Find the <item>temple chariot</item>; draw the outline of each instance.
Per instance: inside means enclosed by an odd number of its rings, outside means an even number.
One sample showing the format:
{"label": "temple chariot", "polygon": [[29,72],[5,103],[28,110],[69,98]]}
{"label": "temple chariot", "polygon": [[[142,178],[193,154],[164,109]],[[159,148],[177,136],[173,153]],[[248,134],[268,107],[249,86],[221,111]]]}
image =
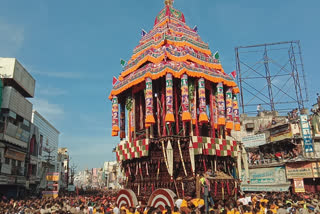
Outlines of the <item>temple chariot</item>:
{"label": "temple chariot", "polygon": [[240,131],[240,124],[238,104],[236,95],[239,91],[234,79],[225,73],[220,62],[218,52],[212,53],[207,43],[202,41],[195,28],[191,28],[186,25],[184,14],[172,6],[172,1],[166,0],[164,7],[156,17],[153,29],[143,34],[138,46],[134,48],[132,57],[124,68],[112,90],[109,97],[112,102],[112,136],[120,136],[120,141],[115,150],[117,158],[125,175],[124,189],[120,190],[116,200],[119,207],[125,204],[131,207],[135,207],[140,203],[144,203],[150,206],[159,207],[163,209],[165,205],[174,206],[174,197],[182,198],[186,196],[195,197],[201,197],[201,189],[199,179],[202,174],[210,170],[214,173],[210,179],[211,189],[210,193],[214,199],[226,199],[235,195],[238,191],[237,166],[237,159],[239,147],[231,136],[231,131]]}

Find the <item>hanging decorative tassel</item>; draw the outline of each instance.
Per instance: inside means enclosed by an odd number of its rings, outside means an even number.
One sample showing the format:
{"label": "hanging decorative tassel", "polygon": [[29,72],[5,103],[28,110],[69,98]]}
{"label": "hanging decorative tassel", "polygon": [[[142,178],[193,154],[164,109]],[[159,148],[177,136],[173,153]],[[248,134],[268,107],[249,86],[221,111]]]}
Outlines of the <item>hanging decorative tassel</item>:
{"label": "hanging decorative tassel", "polygon": [[218,112],[218,125],[225,125],[225,103],[224,98],[223,85],[222,83],[218,83],[217,86],[217,96]]}
{"label": "hanging decorative tassel", "polygon": [[192,123],[194,126],[197,122],[197,106],[196,93],[195,86],[194,82],[190,82],[189,87],[189,97],[191,106],[190,107],[191,111]]}
{"label": "hanging decorative tassel", "polygon": [[120,138],[122,139],[126,137],[125,128],[125,105],[122,105],[121,103],[120,108],[120,112],[121,110],[120,115]]}
{"label": "hanging decorative tassel", "polygon": [[199,122],[202,123],[207,123],[208,121],[208,117],[206,111],[207,111],[206,104],[206,99],[205,86],[205,82],[204,78],[200,78],[198,81],[198,85],[199,101]]}
{"label": "hanging decorative tassel", "polygon": [[[115,134],[115,132],[119,132],[119,115],[118,98],[115,96],[113,96],[112,101],[112,134]],[[116,137],[118,135],[117,133]]]}
{"label": "hanging decorative tassel", "polygon": [[215,198],[217,195],[218,185],[217,181],[215,181],[215,185],[214,188],[215,186],[214,193]]}
{"label": "hanging decorative tassel", "polygon": [[235,185],[234,190],[235,200],[237,200],[237,191],[238,193],[237,186],[237,181],[235,181]]}
{"label": "hanging decorative tassel", "polygon": [[147,77],[145,81],[146,86],[145,101],[145,105],[146,115],[145,122],[146,126],[147,128],[147,126],[155,123],[155,119],[153,113],[153,95],[152,86],[152,82],[151,78]]}
{"label": "hanging decorative tassel", "polygon": [[166,74],[166,111],[165,122],[173,122],[175,121],[173,111],[173,82],[172,75],[173,74],[170,73]]}
{"label": "hanging decorative tassel", "polygon": [[135,175],[137,176],[139,172],[139,168],[137,162],[136,165],[136,171]]}
{"label": "hanging decorative tassel", "polygon": [[170,139],[167,144],[166,155],[168,166],[168,170],[169,174],[171,177],[171,181],[173,181],[173,150]]}
{"label": "hanging decorative tassel", "polygon": [[181,184],[182,190],[182,195],[184,199],[185,195],[184,184],[182,180]]}
{"label": "hanging decorative tassel", "polygon": [[164,159],[165,164],[167,169],[170,175],[170,171],[167,158],[165,150],[164,141],[160,142],[162,143],[162,147]]}
{"label": "hanging decorative tassel", "polygon": [[152,182],[152,192],[154,192],[154,184]]}
{"label": "hanging decorative tassel", "polygon": [[214,164],[214,171],[217,171],[217,157],[215,157]]}
{"label": "hanging decorative tassel", "polygon": [[224,182],[221,182],[222,190],[222,199],[223,201],[225,197],[224,192]]}
{"label": "hanging decorative tassel", "polygon": [[204,171],[207,172],[207,169],[206,164],[204,159],[202,160],[203,162]]}
{"label": "hanging decorative tassel", "polygon": [[140,194],[140,184],[138,184],[138,197]]}
{"label": "hanging decorative tassel", "polygon": [[182,121],[190,121],[191,119],[191,115],[189,109],[189,95],[188,82],[188,78],[187,74],[183,74],[181,78],[181,94],[182,116]]}
{"label": "hanging decorative tassel", "polygon": [[187,176],[187,171],[186,170],[184,161],[182,153],[181,148],[180,140],[178,140],[178,146],[180,157],[182,164],[185,176]]}
{"label": "hanging decorative tassel", "polygon": [[148,163],[147,161],[146,164],[146,175],[149,176]]}
{"label": "hanging decorative tassel", "polygon": [[160,165],[160,158],[158,161],[157,174],[157,181],[159,179]]}
{"label": "hanging decorative tassel", "polygon": [[131,170],[129,166],[128,167],[128,172],[130,176],[131,174]]}
{"label": "hanging decorative tassel", "polygon": [[213,173],[214,171],[213,161],[211,159],[211,169]]}
{"label": "hanging decorative tassel", "polygon": [[232,109],[233,105],[232,94],[232,88],[229,88],[226,92],[226,128],[230,130],[234,129],[233,128],[233,113]]}
{"label": "hanging decorative tassel", "polygon": [[142,182],[143,180],[143,176],[142,172],[141,163],[139,161],[139,170],[141,178]]}
{"label": "hanging decorative tassel", "polygon": [[228,195],[232,195],[231,194],[229,186],[229,181],[226,181],[227,191]]}
{"label": "hanging decorative tassel", "polygon": [[193,145],[191,140],[190,139],[189,147],[189,151],[191,166],[191,170],[194,177],[195,175],[195,158]]}
{"label": "hanging decorative tassel", "polygon": [[234,123],[234,127],[235,131],[240,131],[240,124],[239,109],[237,98],[237,95],[234,94],[233,97],[233,107]]}

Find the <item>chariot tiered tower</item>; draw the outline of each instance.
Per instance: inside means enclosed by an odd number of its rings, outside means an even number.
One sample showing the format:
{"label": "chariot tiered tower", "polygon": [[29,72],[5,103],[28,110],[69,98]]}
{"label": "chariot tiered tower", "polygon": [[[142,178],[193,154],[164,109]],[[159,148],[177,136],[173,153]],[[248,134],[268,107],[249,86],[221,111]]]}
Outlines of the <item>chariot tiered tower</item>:
{"label": "chariot tiered tower", "polygon": [[120,142],[116,148],[116,155],[126,176],[124,183],[125,189],[120,191],[117,200],[118,206],[125,203],[131,206],[136,206],[139,201],[155,206],[173,205],[173,197],[176,195],[181,198],[187,195],[195,197],[201,194],[198,182],[199,175],[210,169],[218,175],[211,180],[213,198],[226,198],[234,195],[237,190],[236,169],[237,143],[229,138],[232,130],[236,131],[240,130],[239,109],[236,95],[239,90],[234,80],[224,72],[217,53],[213,54],[206,43],[202,41],[196,30],[186,25],[184,14],[172,6],[172,1],[166,0],[165,6],[156,17],[153,29],[142,37],[138,46],[134,48],[133,55],[120,75],[119,80],[114,86],[109,97],[112,102],[112,136],[120,136]]}

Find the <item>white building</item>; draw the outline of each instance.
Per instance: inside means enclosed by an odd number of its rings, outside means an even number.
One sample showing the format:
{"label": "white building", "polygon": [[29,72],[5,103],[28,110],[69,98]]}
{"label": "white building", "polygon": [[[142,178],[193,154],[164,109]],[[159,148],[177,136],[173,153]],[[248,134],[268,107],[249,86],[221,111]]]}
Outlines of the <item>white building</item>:
{"label": "white building", "polygon": [[65,189],[68,187],[68,183],[70,183],[69,179],[70,175],[69,158],[68,149],[66,148],[59,148],[58,150],[57,167],[56,172],[59,172],[60,174],[60,180],[59,182],[60,188]]}
{"label": "white building", "polygon": [[105,176],[106,182],[106,184],[105,184],[107,188],[118,189],[122,188],[121,184],[122,182],[125,178],[121,172],[121,169],[118,162],[117,161],[114,161],[110,162],[104,162],[104,164],[103,171]]}
{"label": "white building", "polygon": [[[36,147],[36,139],[32,136],[37,133],[30,123],[32,115],[32,103],[25,98],[31,98],[34,96],[35,84],[35,80],[19,62],[14,58],[0,58],[0,94],[2,98],[0,101],[1,108],[0,117],[0,193],[7,195],[9,197],[16,197],[21,196],[24,194],[28,178],[29,164],[30,159],[28,155],[30,149],[34,150]],[[30,146],[30,142],[33,137],[33,143],[32,149]]]}
{"label": "white building", "polygon": [[59,140],[59,136],[60,132],[48,121],[37,111],[33,110],[32,113],[32,123],[39,128],[39,133],[40,137],[39,150],[39,159],[38,170],[40,178],[40,188],[44,188],[46,184],[45,177],[47,172],[57,172],[57,160]]}

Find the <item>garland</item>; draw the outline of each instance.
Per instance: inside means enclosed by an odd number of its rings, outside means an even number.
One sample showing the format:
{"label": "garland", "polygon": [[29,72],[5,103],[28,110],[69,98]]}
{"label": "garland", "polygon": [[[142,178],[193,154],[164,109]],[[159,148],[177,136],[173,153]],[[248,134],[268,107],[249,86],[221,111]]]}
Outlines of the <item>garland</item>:
{"label": "garland", "polygon": [[134,86],[142,82],[144,82],[146,77],[149,77],[154,80],[166,75],[167,73],[171,73],[174,77],[180,79],[182,74],[186,73],[190,77],[204,78],[209,81],[215,83],[222,83],[227,86],[233,87],[233,94],[239,93],[239,88],[235,87],[236,83],[229,76],[222,72],[218,70],[212,69],[192,63],[188,62],[162,62],[156,66],[153,64],[149,64],[134,72],[118,82],[114,87],[109,97],[111,100],[113,95],[117,95]]}
{"label": "garland", "polygon": [[174,61],[181,62],[190,60],[200,65],[215,69],[222,70],[220,71],[224,72],[222,67],[218,60],[215,59],[211,56],[197,51],[190,47],[176,47],[167,44],[167,45],[160,48],[147,50],[136,58],[128,63],[124,70],[121,74],[121,77],[124,77],[133,72],[146,62],[151,62],[156,64],[164,60],[164,58],[168,58]]}

